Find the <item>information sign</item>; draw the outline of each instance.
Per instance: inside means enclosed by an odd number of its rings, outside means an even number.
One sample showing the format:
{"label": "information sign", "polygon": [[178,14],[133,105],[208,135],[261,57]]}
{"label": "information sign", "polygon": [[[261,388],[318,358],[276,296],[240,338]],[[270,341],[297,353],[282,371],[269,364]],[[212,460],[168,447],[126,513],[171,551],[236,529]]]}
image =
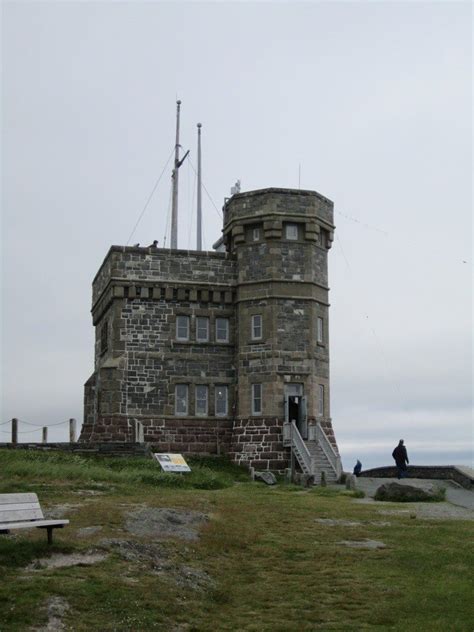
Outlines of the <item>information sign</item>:
{"label": "information sign", "polygon": [[166,472],[191,472],[190,468],[181,454],[154,453],[154,458],[158,461],[162,468]]}

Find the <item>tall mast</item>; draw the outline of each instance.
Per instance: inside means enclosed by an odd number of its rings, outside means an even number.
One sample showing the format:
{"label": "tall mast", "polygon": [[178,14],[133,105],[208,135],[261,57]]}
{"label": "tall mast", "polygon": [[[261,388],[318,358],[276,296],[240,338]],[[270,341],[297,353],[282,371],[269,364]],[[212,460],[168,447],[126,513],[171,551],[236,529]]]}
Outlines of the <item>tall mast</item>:
{"label": "tall mast", "polygon": [[177,249],[178,233],[178,192],[179,168],[180,164],[179,157],[179,150],[180,146],[179,142],[180,122],[180,109],[181,101],[177,99],[176,128],[176,134],[175,153],[174,168],[172,172],[173,189],[172,198],[171,236],[171,249]]}
{"label": "tall mast", "polygon": [[202,250],[202,196],[201,173],[201,123],[197,123],[198,133],[198,141],[197,184],[197,250],[200,251]]}

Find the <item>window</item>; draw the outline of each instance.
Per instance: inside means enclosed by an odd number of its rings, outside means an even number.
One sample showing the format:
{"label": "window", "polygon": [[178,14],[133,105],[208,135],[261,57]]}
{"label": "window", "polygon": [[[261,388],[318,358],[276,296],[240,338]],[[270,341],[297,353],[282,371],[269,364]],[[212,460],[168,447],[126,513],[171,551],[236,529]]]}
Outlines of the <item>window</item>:
{"label": "window", "polygon": [[221,342],[229,342],[229,318],[216,318],[216,341]]}
{"label": "window", "polygon": [[258,415],[262,414],[262,384],[252,384],[252,415]]}
{"label": "window", "polygon": [[215,388],[215,412],[216,416],[226,416],[228,408],[228,387],[224,385],[217,385]]}
{"label": "window", "polygon": [[323,331],[323,318],[318,316],[317,321],[317,341],[318,343],[322,343],[324,338]]}
{"label": "window", "polygon": [[195,398],[196,396],[195,409],[196,415],[202,415],[206,416],[208,413],[208,387],[205,385],[196,385]]}
{"label": "window", "polygon": [[258,340],[262,339],[262,315],[258,314],[259,315],[253,315],[251,321],[251,336],[252,340]]}
{"label": "window", "polygon": [[259,241],[260,239],[260,228],[253,228],[252,231],[252,241]]}
{"label": "window", "polygon": [[189,340],[189,316],[177,316],[176,321],[176,336],[177,340],[182,340],[186,341]]}
{"label": "window", "polygon": [[103,354],[107,351],[108,347],[108,321],[106,320],[103,324],[100,333],[100,353]]}
{"label": "window", "polygon": [[319,385],[318,390],[319,390],[318,407],[318,416],[323,416],[324,414],[324,385]]}
{"label": "window", "polygon": [[291,240],[297,240],[298,238],[298,225],[296,224],[287,224],[286,227],[286,239]]}
{"label": "window", "polygon": [[176,384],[175,389],[175,415],[188,415],[188,384]]}
{"label": "window", "polygon": [[209,318],[205,317],[197,317],[196,322],[196,337],[197,341],[203,342],[207,342],[209,339]]}

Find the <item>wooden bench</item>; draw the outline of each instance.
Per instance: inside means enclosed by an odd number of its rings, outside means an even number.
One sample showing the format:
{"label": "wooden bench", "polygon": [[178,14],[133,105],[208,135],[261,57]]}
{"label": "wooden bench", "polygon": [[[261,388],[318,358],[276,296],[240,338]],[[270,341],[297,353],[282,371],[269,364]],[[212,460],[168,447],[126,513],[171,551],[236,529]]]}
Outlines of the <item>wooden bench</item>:
{"label": "wooden bench", "polygon": [[15,529],[34,528],[47,529],[48,544],[52,544],[52,533],[54,528],[61,528],[70,523],[69,520],[49,520],[45,519],[36,494],[32,493],[10,494],[0,494],[0,534],[5,534]]}

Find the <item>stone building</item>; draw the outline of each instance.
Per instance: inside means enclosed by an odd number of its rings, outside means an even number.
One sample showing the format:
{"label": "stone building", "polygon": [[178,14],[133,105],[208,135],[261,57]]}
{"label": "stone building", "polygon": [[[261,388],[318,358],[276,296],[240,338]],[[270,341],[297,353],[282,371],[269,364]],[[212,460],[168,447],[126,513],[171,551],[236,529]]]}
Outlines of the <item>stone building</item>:
{"label": "stone building", "polygon": [[112,246],[93,281],[92,315],[96,333],[95,370],[85,385],[85,413],[81,441],[136,441],[141,431],[143,440],[152,444],[155,451],[230,455],[234,461],[262,470],[282,471],[288,468],[292,454],[304,472],[319,475],[323,470],[327,480],[334,480],[341,470],[330,414],[328,287],[327,260],[333,237],[333,202],[315,192],[272,188],[235,194],[225,203],[223,234],[215,252]]}

